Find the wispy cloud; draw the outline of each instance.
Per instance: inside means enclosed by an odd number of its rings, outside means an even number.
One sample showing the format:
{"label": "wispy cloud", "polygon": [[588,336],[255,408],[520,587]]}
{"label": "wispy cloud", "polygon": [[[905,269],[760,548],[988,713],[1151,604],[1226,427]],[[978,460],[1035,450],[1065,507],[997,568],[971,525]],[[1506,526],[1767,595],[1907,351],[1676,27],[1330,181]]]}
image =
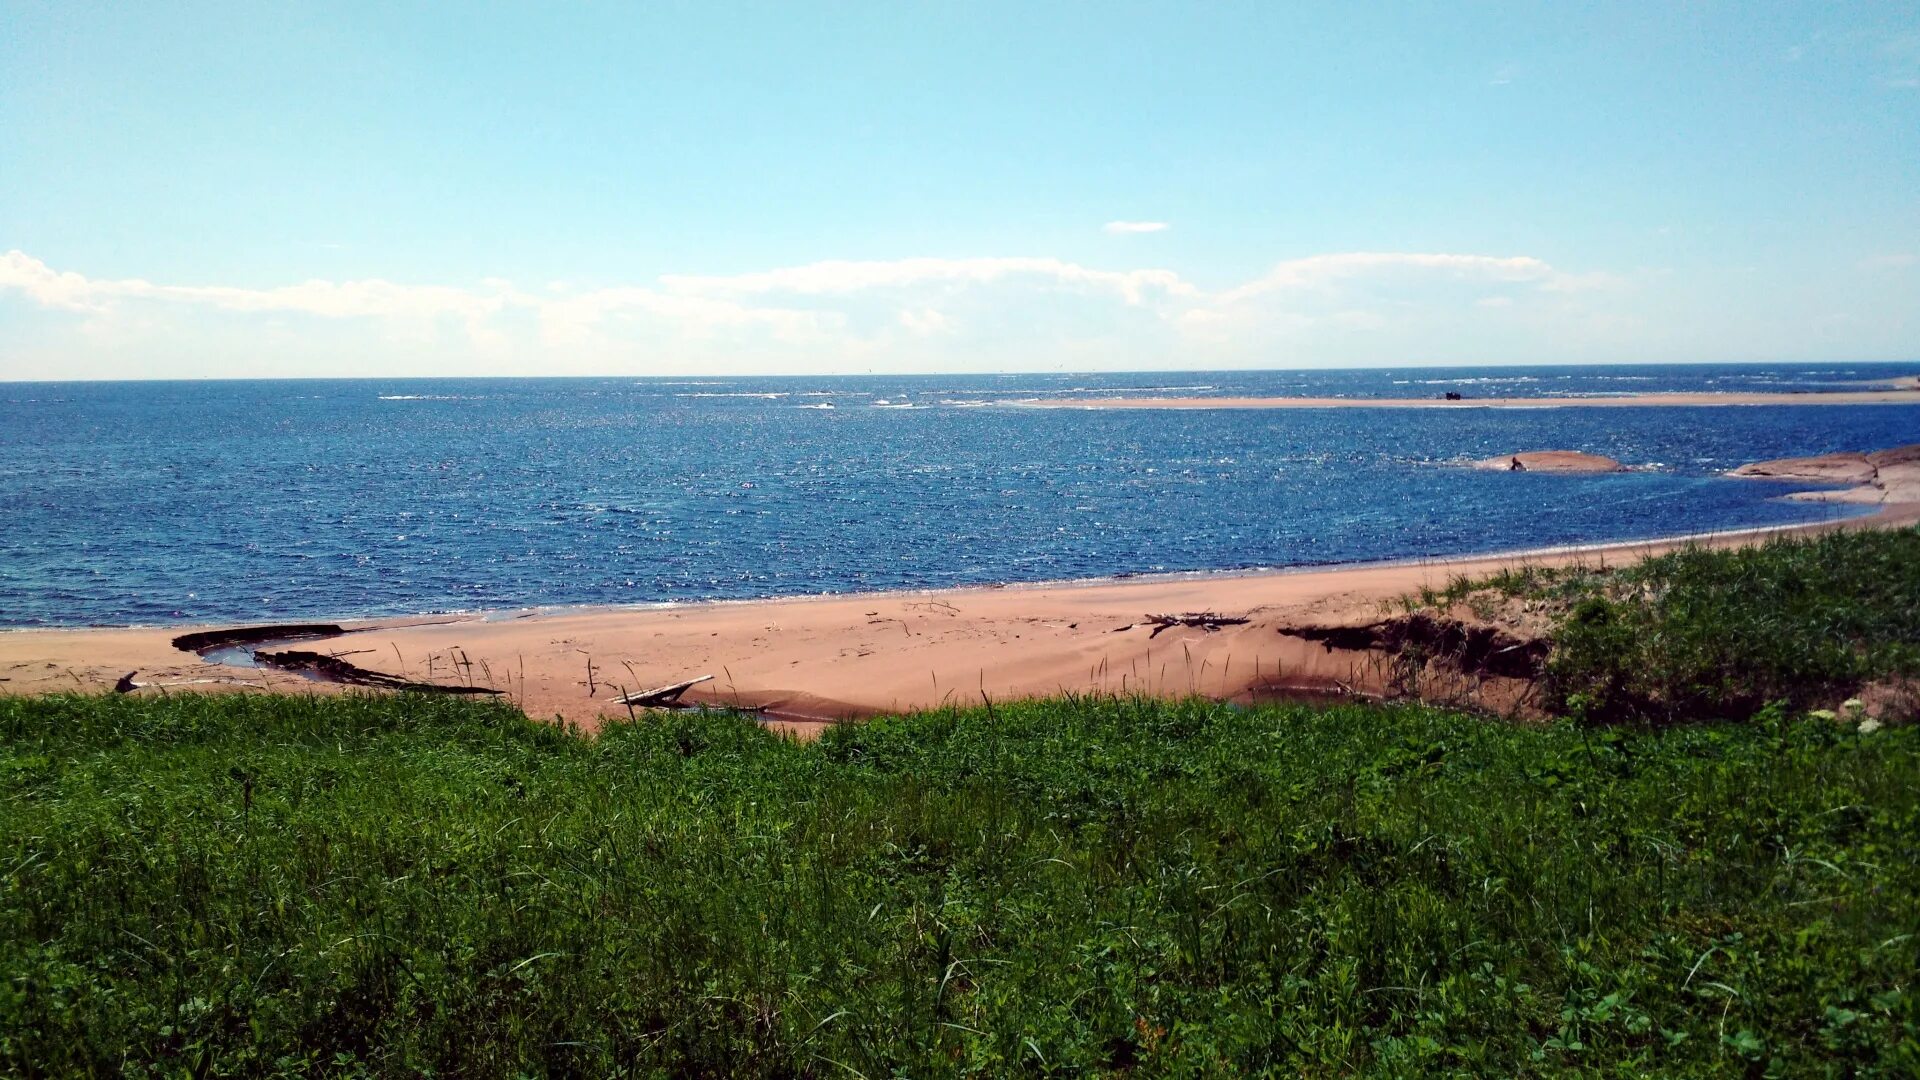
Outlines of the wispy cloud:
{"label": "wispy cloud", "polygon": [[[1536,257],[1440,253],[1355,252],[1317,255],[1280,262],[1258,278],[1210,295],[1174,271],[1156,268],[1105,270],[1049,257],[912,258],[899,260],[831,261],[732,275],[663,275],[653,284],[577,290],[549,285],[544,292],[526,292],[506,280],[489,279],[474,287],[400,284],[379,279],[310,282],[260,289],[221,285],[164,285],[137,278],[103,279],[55,269],[17,249],[0,258],[0,288],[18,290],[44,307],[102,313],[118,302],[141,301],[194,305],[227,311],[296,313],[328,318],[485,319],[510,310],[524,310],[551,322],[577,327],[621,314],[641,314],[704,329],[728,325],[760,325],[790,331],[817,330],[832,322],[831,312],[800,303],[840,297],[914,294],[930,287],[945,290],[1003,286],[1046,291],[1064,288],[1116,297],[1130,305],[1231,307],[1271,294],[1317,289],[1355,280],[1448,279],[1531,285],[1569,292],[1592,280],[1563,273]],[[902,304],[900,311],[932,311],[926,304]]]}
{"label": "wispy cloud", "polygon": [[1168,222],[1115,220],[1102,225],[1102,231],[1114,235],[1124,235],[1154,233],[1168,230],[1171,226]]}
{"label": "wispy cloud", "polygon": [[313,280],[301,284],[263,289],[222,286],[160,285],[140,278],[96,279],[69,271],[56,271],[22,251],[14,250],[0,258],[0,286],[20,290],[44,306],[80,311],[99,311],[119,300],[147,300],[198,305],[238,312],[298,312],[329,317],[381,316],[435,318],[445,316],[481,317],[497,311],[511,301],[510,288],[494,282],[473,290],[439,286],[406,286],[378,279],[341,282]]}
{"label": "wispy cloud", "polygon": [[1920,62],[1920,29],[1910,32],[1897,34],[1887,38],[1880,43],[1878,51],[1887,56],[1913,62]]}
{"label": "wispy cloud", "polygon": [[1564,278],[1549,264],[1537,258],[1522,256],[1506,257],[1466,254],[1357,252],[1313,256],[1279,262],[1263,276],[1220,294],[1216,302],[1222,305],[1236,305],[1270,293],[1319,287],[1357,278],[1409,273],[1506,282],[1529,282],[1550,285]]}
{"label": "wispy cloud", "polygon": [[1872,271],[1908,269],[1920,264],[1920,257],[1913,253],[1904,252],[1878,255],[1861,260],[1860,269]]}
{"label": "wispy cloud", "polygon": [[1881,86],[1890,89],[1906,90],[1920,88],[1920,31],[1897,35],[1882,41],[1876,51],[1883,66],[1883,73],[1880,79]]}
{"label": "wispy cloud", "polygon": [[928,258],[863,261],[827,261],[767,271],[721,276],[666,275],[659,280],[669,291],[694,294],[739,294],[823,296],[908,288],[928,284],[953,285],[980,285],[1018,279],[1112,291],[1137,304],[1154,292],[1175,296],[1197,296],[1198,290],[1173,271],[1158,269],[1105,271],[1053,258],[1035,257],[984,257],[956,259]]}

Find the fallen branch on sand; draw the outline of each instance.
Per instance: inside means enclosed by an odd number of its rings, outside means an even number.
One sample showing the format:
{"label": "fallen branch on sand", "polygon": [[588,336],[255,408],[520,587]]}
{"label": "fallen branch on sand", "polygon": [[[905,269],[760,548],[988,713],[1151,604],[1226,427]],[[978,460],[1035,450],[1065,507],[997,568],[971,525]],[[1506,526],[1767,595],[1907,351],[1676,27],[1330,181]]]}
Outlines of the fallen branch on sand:
{"label": "fallen branch on sand", "polygon": [[679,699],[684,692],[692,687],[712,680],[715,677],[710,674],[681,682],[622,696],[616,699],[617,703],[632,706],[661,707],[673,707],[680,704]]}
{"label": "fallen branch on sand", "polygon": [[295,673],[310,673],[320,681],[355,686],[400,691],[465,695],[498,695],[503,692],[494,688],[419,682],[360,667],[336,656],[296,650],[278,652],[256,651],[253,658],[260,666]]}
{"label": "fallen branch on sand", "polygon": [[1143,622],[1133,623],[1117,628],[1114,632],[1122,632],[1143,625],[1150,625],[1155,627],[1149,639],[1170,628],[1181,626],[1201,628],[1210,633],[1216,631],[1225,626],[1248,624],[1249,618],[1227,616],[1211,612],[1190,612],[1178,614],[1147,614]]}

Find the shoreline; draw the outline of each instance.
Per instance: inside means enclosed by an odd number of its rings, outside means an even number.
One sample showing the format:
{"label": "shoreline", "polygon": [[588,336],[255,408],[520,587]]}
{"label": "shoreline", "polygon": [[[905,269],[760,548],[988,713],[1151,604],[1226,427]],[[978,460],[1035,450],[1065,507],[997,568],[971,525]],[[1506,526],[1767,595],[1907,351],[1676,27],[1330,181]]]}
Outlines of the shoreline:
{"label": "shoreline", "polygon": [[1542,409],[1579,408],[1888,405],[1920,405],[1920,388],[1896,381],[1896,388],[1858,391],[1649,393],[1606,397],[1493,397],[1450,400],[1439,398],[1250,397],[1141,397],[1024,399],[1004,403],[1010,407],[1037,409],[1156,409],[1167,410],[1202,409],[1382,408],[1393,409]]}
{"label": "shoreline", "polygon": [[[1821,520],[1532,547],[1340,562],[1215,569],[1121,572],[1096,576],[832,592],[634,602],[533,604],[513,607],[432,610],[387,614],[300,614],[285,617],[300,622],[350,625],[355,633],[372,625],[390,629],[473,622],[499,623],[535,618],[596,614],[638,614],[728,606],[755,607],[870,598],[880,600],[982,591],[1004,593],[1111,587],[1196,581],[1223,581],[1408,568],[1488,560],[1549,558],[1695,542],[1710,544],[1725,540],[1845,527],[1900,514],[1906,504],[1865,504],[1819,499],[1861,510]],[[0,643],[10,634],[94,633],[128,631],[183,632],[263,624],[255,620],[232,620],[56,626],[0,626]],[[1874,527],[1920,524],[1920,506],[1915,506],[1914,521]],[[1798,491],[1778,498],[1791,499]]]}
{"label": "shoreline", "polygon": [[[1894,504],[1864,514],[1811,523],[1431,559],[1271,570],[1183,573],[1146,577],[657,605],[503,611],[340,621],[341,634],[301,645],[391,678],[496,689],[530,715],[594,729],[609,716],[624,716],[618,695],[708,675],[714,679],[685,695],[688,703],[763,709],[768,725],[806,738],[843,719],[959,703],[1077,693],[1197,694],[1234,700],[1271,692],[1311,695],[1345,691],[1368,679],[1355,656],[1277,632],[1286,627],[1358,625],[1378,620],[1396,597],[1518,564],[1627,563],[1690,544],[1730,548],[1778,536],[1920,524],[1920,504]],[[277,669],[215,663],[173,646],[180,627],[19,629],[0,634],[0,693],[105,692],[133,671],[142,686],[221,691],[335,692],[354,689]],[[1213,631],[1188,626],[1159,634],[1144,619],[1157,612],[1216,612],[1248,621]]]}

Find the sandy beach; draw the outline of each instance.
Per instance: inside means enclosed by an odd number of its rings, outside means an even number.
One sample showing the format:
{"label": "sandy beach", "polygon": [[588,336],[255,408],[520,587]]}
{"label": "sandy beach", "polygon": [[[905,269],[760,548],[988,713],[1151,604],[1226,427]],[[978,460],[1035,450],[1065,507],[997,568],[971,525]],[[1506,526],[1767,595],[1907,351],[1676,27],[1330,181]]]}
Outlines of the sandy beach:
{"label": "sandy beach", "polygon": [[1014,403],[1027,408],[1115,409],[1317,409],[1322,408],[1507,409],[1750,406],[1920,405],[1920,392],[1913,380],[1899,380],[1892,389],[1790,393],[1660,393],[1599,397],[1497,397],[1450,399],[1440,398],[1252,397],[1169,397],[1032,399]]}
{"label": "sandy beach", "polygon": [[[1329,692],[1369,681],[1352,656],[1279,632],[1281,627],[1358,625],[1380,619],[1396,596],[1523,562],[1620,564],[1674,548],[1680,539],[1409,563],[1293,571],[694,604],[684,606],[512,612],[343,623],[344,634],[299,646],[401,679],[496,688],[535,718],[560,718],[589,729],[627,710],[615,700],[623,693],[712,674],[686,700],[764,708],[773,726],[807,736],[832,721],[882,712],[1074,692],[1241,697]],[[198,627],[11,631],[0,635],[0,693],[106,691],[131,672],[145,693],[213,690],[336,691],[344,688],[284,671],[213,663],[173,646],[174,637]],[[1695,538],[1691,541],[1726,547],[1791,532],[1902,526],[1920,522],[1920,506],[1905,503],[1841,522]],[[1182,626],[1156,632],[1147,615],[1208,611],[1248,621],[1214,630]]]}

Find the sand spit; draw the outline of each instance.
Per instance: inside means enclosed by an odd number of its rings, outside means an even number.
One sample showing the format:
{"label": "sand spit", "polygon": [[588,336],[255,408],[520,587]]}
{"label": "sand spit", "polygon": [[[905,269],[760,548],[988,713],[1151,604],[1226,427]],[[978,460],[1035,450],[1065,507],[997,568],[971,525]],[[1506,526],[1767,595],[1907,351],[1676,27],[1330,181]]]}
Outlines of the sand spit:
{"label": "sand spit", "polygon": [[1202,397],[1068,398],[1024,400],[1013,404],[1029,408],[1142,409],[1419,408],[1423,409],[1685,407],[1724,406],[1920,405],[1920,383],[1898,382],[1895,389],[1791,393],[1729,392],[1656,393],[1600,397],[1374,398],[1311,397]]}

